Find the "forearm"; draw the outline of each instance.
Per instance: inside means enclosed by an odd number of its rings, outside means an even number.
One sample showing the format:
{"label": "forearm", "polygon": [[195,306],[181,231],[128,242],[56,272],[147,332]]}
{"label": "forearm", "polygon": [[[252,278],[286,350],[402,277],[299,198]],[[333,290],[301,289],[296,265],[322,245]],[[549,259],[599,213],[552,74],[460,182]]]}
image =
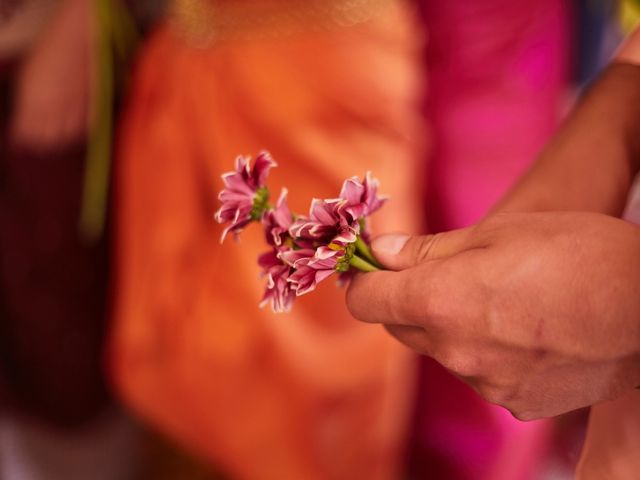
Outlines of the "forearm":
{"label": "forearm", "polygon": [[[637,31],[635,37],[627,46],[626,55],[610,65],[581,100],[562,128],[541,155],[533,167],[512,190],[493,210],[502,211],[577,210],[599,212],[614,215],[621,215],[633,178],[640,168],[640,36]],[[637,58],[636,65],[628,63]]]}

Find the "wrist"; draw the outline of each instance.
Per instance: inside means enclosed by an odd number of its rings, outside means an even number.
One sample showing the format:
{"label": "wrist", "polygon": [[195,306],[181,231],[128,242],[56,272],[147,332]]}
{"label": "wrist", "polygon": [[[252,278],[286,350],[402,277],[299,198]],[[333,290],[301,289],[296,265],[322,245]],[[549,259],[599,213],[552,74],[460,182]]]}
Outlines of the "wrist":
{"label": "wrist", "polygon": [[627,63],[640,66],[640,27],[638,27],[629,35],[621,45],[615,54],[613,61],[620,63]]}
{"label": "wrist", "polygon": [[[624,136],[624,145],[627,150],[627,156],[629,168],[629,181],[632,182],[636,174],[640,173],[640,36],[637,36],[639,50],[633,51],[637,62],[633,63],[617,59],[607,68],[607,73],[611,78],[612,88],[619,88],[625,96],[619,100],[622,106],[618,110],[620,116],[618,122],[613,122],[613,127],[620,129]],[[627,60],[632,57],[623,57]]]}
{"label": "wrist", "polygon": [[545,149],[534,166],[500,204],[493,210],[570,210],[599,212],[617,216],[621,214],[626,202],[628,193],[634,178],[640,168],[640,66],[627,63],[613,62],[585,94],[574,111],[554,138]]}
{"label": "wrist", "polygon": [[635,107],[636,117],[629,122],[627,136],[632,160],[634,161],[633,168],[636,174],[640,169],[640,82],[640,25],[624,40],[613,57],[611,68],[617,68],[621,71],[624,70],[626,75],[630,80],[632,86],[636,93],[634,97],[635,101],[631,103]]}

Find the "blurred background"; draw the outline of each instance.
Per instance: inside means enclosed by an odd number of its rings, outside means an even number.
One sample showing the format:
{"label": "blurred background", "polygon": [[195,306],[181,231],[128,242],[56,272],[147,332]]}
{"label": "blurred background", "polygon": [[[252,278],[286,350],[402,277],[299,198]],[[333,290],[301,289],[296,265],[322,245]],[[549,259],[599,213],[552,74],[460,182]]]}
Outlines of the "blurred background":
{"label": "blurred background", "polygon": [[[287,184],[293,210],[305,211],[309,196],[335,197],[344,178],[372,170],[392,200],[374,220],[375,231],[437,232],[476,223],[531,164],[580,93],[606,63],[626,33],[640,20],[638,0],[468,0],[453,2],[421,0],[0,0],[0,480],[144,479],[389,479],[569,480],[580,452],[588,412],[575,412],[552,420],[521,423],[501,408],[487,404],[431,360],[415,356],[376,326],[357,324],[345,310],[342,291],[329,285],[296,303],[292,313],[277,315],[257,307],[262,288],[255,263],[262,241],[259,231],[247,232],[241,243],[218,244],[221,228],[213,222],[221,174],[231,169],[236,155],[269,150],[278,162],[271,189]],[[628,217],[640,222],[640,195],[631,198]]]}

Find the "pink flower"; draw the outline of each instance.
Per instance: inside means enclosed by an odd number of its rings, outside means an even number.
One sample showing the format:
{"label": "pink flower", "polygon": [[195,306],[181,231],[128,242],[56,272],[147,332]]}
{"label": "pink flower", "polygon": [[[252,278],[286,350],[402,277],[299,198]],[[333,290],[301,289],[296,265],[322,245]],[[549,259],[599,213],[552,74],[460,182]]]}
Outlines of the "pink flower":
{"label": "pink flower", "polygon": [[370,215],[382,207],[387,198],[377,196],[377,190],[379,185],[379,181],[371,176],[371,172],[367,172],[362,183],[357,177],[353,177],[344,181],[340,194],[340,198],[344,199],[346,203],[343,208],[351,217],[354,222]]}
{"label": "pink flower", "polygon": [[307,246],[327,245],[332,242],[344,245],[354,242],[364,227],[367,216],[373,213],[382,206],[386,198],[377,196],[377,191],[379,183],[367,173],[363,182],[356,177],[352,177],[344,182],[339,198],[323,200],[313,199],[308,217],[301,217],[294,222],[289,230],[292,237],[298,242],[303,242]]}
{"label": "pink flower", "polygon": [[293,289],[298,296],[308,293],[314,290],[317,284],[321,282],[337,272],[344,272],[349,268],[348,261],[353,254],[353,246],[343,247],[333,243],[329,246],[321,246],[315,250],[311,249],[291,250],[279,253],[279,256],[283,261],[293,267],[293,271],[289,276],[288,280],[291,284]]}
{"label": "pink flower", "polygon": [[378,183],[368,172],[363,180],[353,177],[345,181],[338,198],[312,200],[308,216],[293,216],[287,204],[287,190],[283,189],[274,207],[269,204],[269,191],[265,184],[269,172],[276,164],[267,152],[261,152],[251,168],[249,157],[237,157],[234,171],[223,175],[224,187],[218,197],[222,205],[215,215],[217,222],[227,224],[223,232],[221,242],[230,231],[237,235],[251,221],[261,221],[270,250],[259,257],[258,262],[267,281],[260,307],[270,303],[275,312],[289,311],[295,297],[314,291],[319,283],[336,274],[340,284],[348,283],[355,271],[372,272],[382,268],[373,256],[368,245],[367,218],[382,206],[386,199],[377,195]]}
{"label": "pink flower", "polygon": [[292,224],[289,231],[297,243],[301,243],[307,246],[325,245],[333,242],[345,245],[355,241],[360,229],[359,224],[342,208],[347,204],[343,198],[322,200],[313,198],[310,210],[309,217],[301,217]]}
{"label": "pink flower", "polygon": [[223,174],[222,177],[225,187],[220,193],[218,197],[222,204],[221,208],[215,213],[215,218],[218,223],[230,223],[222,233],[221,243],[229,232],[239,233],[250,221],[260,220],[267,206],[269,193],[265,186],[266,179],[271,168],[277,165],[267,152],[262,152],[257,156],[252,170],[249,165],[249,157],[240,156],[236,158],[236,164],[235,171]]}
{"label": "pink flower", "polygon": [[265,293],[260,304],[260,308],[270,302],[274,312],[285,312],[290,310],[295,294],[292,284],[288,281],[291,269],[291,267],[283,262],[278,256],[277,251],[273,250],[261,255],[258,260],[258,263],[263,270],[263,274],[267,276],[267,283]]}
{"label": "pink flower", "polygon": [[264,214],[262,222],[264,226],[267,243],[275,247],[282,247],[286,240],[290,238],[289,229],[294,221],[290,210],[287,204],[286,199],[288,193],[286,189],[282,189],[281,194],[274,209],[269,210]]}

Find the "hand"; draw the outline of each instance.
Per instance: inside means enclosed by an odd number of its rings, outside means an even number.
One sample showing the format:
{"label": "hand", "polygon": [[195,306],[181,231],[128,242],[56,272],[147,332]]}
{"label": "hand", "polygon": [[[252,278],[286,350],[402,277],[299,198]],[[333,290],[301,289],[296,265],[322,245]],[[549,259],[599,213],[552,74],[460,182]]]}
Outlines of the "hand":
{"label": "hand", "polygon": [[37,149],[44,149],[62,146],[80,139],[87,133],[88,127],[89,104],[91,96],[91,71],[92,25],[90,1],[84,0],[68,0],[63,3],[40,40],[21,67],[17,79],[16,94],[10,133],[13,142]]}
{"label": "hand", "polygon": [[392,335],[416,351],[432,357],[478,391],[486,400],[504,406],[520,419],[548,417],[614,397],[640,384],[640,232],[638,228],[620,220],[596,213],[547,213],[498,214],[471,228],[425,237],[382,236],[373,241],[373,252],[382,264],[393,270],[357,275],[347,293],[348,307],[355,317],[366,322],[382,323]]}
{"label": "hand", "polygon": [[613,401],[600,404],[591,408],[588,430],[576,472],[576,480],[629,479],[637,478],[640,467],[640,436],[637,429],[640,424],[640,390],[634,390]]}

